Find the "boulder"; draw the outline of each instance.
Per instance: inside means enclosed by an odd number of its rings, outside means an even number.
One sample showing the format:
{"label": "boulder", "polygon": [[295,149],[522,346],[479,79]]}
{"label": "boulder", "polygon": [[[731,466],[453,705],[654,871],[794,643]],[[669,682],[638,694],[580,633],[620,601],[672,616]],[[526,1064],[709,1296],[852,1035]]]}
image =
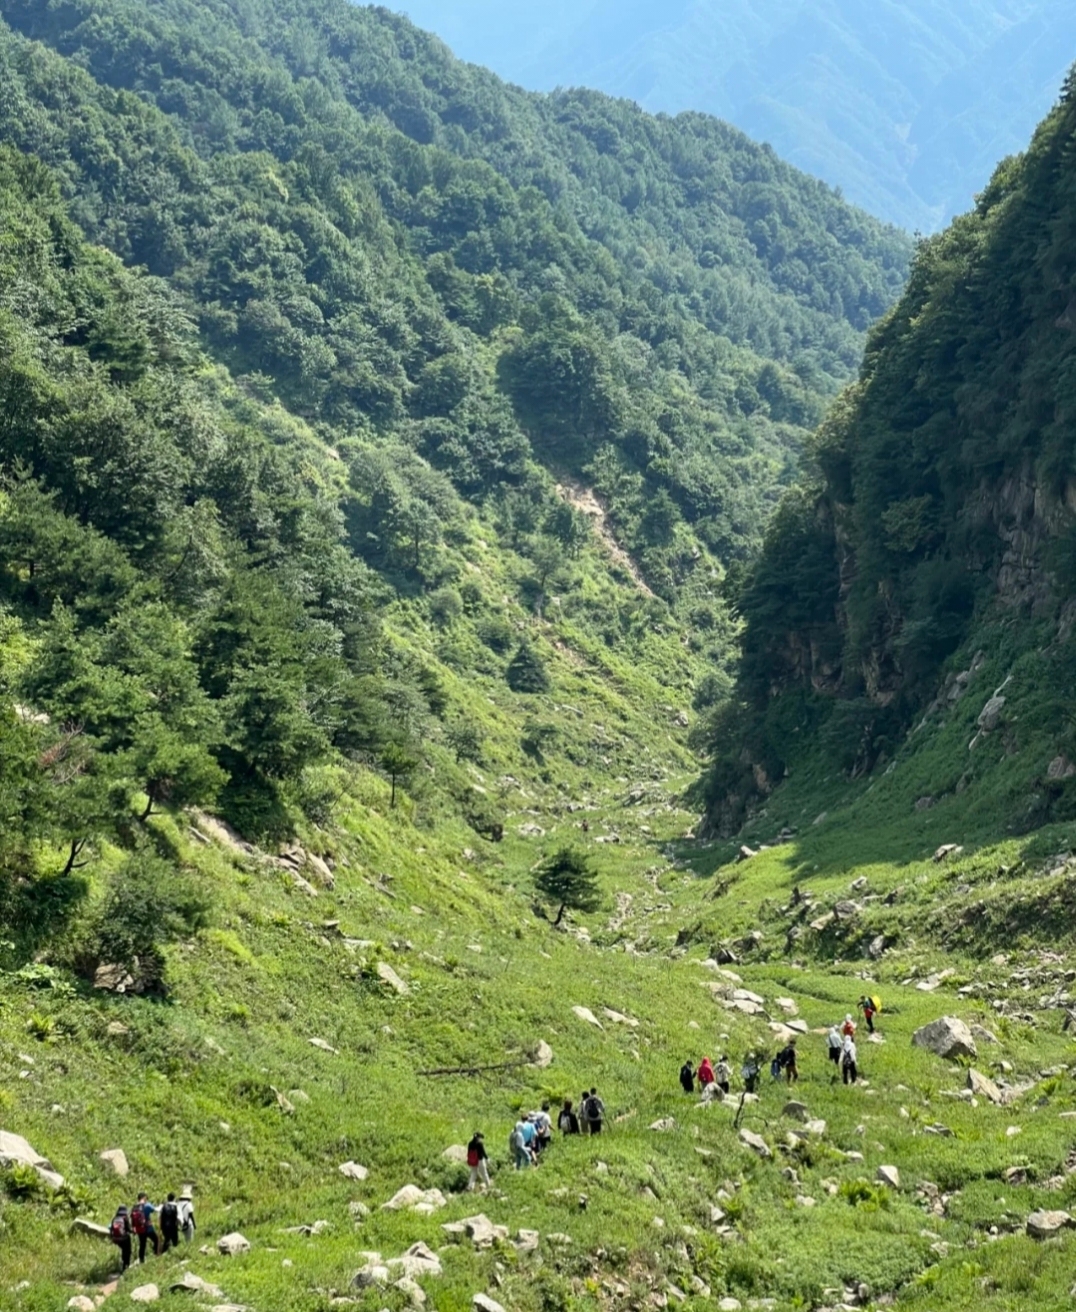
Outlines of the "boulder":
{"label": "boulder", "polygon": [[717,1306],[720,1312],[740,1312],[742,1305],[739,1300],[731,1296],[727,1296],[719,1300]]}
{"label": "boulder", "polygon": [[1028,1171],[1026,1167],[1022,1166],[1011,1166],[1003,1171],[1003,1178],[1006,1184],[1013,1186],[1020,1186],[1025,1185],[1028,1181]]}
{"label": "boulder", "polygon": [[1003,1094],[996,1083],[973,1068],[968,1070],[967,1081],[967,1086],[974,1095],[984,1097],[995,1104],[1001,1104],[1004,1100]]}
{"label": "boulder", "polygon": [[440,1258],[424,1243],[420,1241],[415,1243],[401,1256],[390,1260],[385,1264],[391,1273],[404,1278],[413,1279],[422,1276],[442,1276],[443,1270]]}
{"label": "boulder", "polygon": [[413,1184],[408,1184],[399,1189],[393,1197],[382,1205],[382,1210],[413,1210],[421,1214],[429,1214],[445,1205],[446,1201],[442,1193],[437,1189],[423,1190]]}
{"label": "boulder", "polygon": [[771,1150],[762,1137],[743,1127],[739,1132],[739,1139],[743,1144],[751,1149],[764,1159],[771,1159],[773,1155]]}
{"label": "boulder", "polygon": [[377,977],[399,995],[403,996],[409,993],[409,987],[400,977],[389,964],[383,961],[378,961],[376,969]]}
{"label": "boulder", "polygon": [[885,936],[880,934],[873,938],[868,947],[868,955],[874,959],[878,959],[884,954],[886,946],[886,940]]}
{"label": "boulder", "polygon": [[674,1117],[664,1117],[650,1124],[649,1129],[653,1131],[664,1132],[674,1131],[677,1127],[677,1123]]}
{"label": "boulder", "polygon": [[1006,704],[1006,696],[994,694],[984,705],[978,717],[977,723],[980,729],[986,733],[994,731],[1000,722],[1003,710]]}
{"label": "boulder", "polygon": [[460,1165],[467,1165],[467,1150],[466,1146],[458,1144],[454,1144],[445,1149],[441,1155],[443,1159],[453,1164]]}
{"label": "boulder", "polygon": [[204,1280],[192,1272],[187,1271],[180,1280],[173,1283],[170,1287],[172,1292],[190,1292],[199,1294],[209,1298],[223,1298],[223,1292],[219,1287]]}
{"label": "boulder", "polygon": [[1058,1210],[1038,1210],[1027,1217],[1026,1228],[1027,1234],[1034,1239],[1047,1239],[1059,1234],[1062,1230],[1076,1224],[1071,1216],[1066,1211]]}
{"label": "boulder", "polygon": [[160,1293],[156,1284],[151,1283],[137,1287],[130,1292],[130,1300],[139,1303],[149,1303],[158,1301],[160,1297]]}
{"label": "boulder", "polygon": [[119,1178],[125,1178],[129,1173],[129,1165],[123,1149],[118,1148],[101,1151],[99,1155],[100,1160],[111,1169]]}
{"label": "boulder", "polygon": [[338,1166],[338,1172],[346,1178],[358,1181],[364,1181],[369,1175],[368,1168],[350,1160]]}
{"label": "boulder", "polygon": [[221,1254],[229,1256],[236,1256],[249,1252],[251,1247],[250,1243],[240,1232],[232,1232],[219,1238],[216,1247]]}
{"label": "boulder", "polygon": [[517,1237],[513,1242],[515,1249],[522,1255],[533,1253],[538,1250],[540,1239],[539,1231],[521,1228],[518,1232]]}
{"label": "boulder", "polygon": [[338,1049],[333,1046],[324,1039],[317,1037],[312,1037],[308,1039],[309,1044],[320,1050],[333,1055],[338,1055]]}
{"label": "boulder", "polygon": [[312,872],[317,883],[322,887],[331,891],[335,885],[335,876],[326,862],[320,857],[314,854],[308,853],[306,858],[307,866]]}
{"label": "boulder", "polygon": [[798,1006],[794,999],[783,997],[779,997],[775,999],[775,1004],[782,1010],[790,1015],[796,1015],[798,1011]]}
{"label": "boulder", "polygon": [[964,850],[962,846],[957,844],[948,843],[938,847],[934,853],[932,858],[934,863],[942,863],[950,857],[961,855]]}
{"label": "boulder", "polygon": [[809,1027],[806,1021],[795,1017],[787,1022],[786,1027],[794,1033],[801,1034],[805,1034],[809,1033]]}
{"label": "boulder", "polygon": [[541,1040],[535,1048],[531,1064],[540,1069],[545,1069],[551,1064],[554,1058],[554,1054],[552,1049],[546,1041]]}
{"label": "boulder", "polygon": [[71,1233],[81,1233],[94,1238],[109,1240],[110,1234],[108,1226],[102,1225],[84,1218],[75,1218],[71,1226]]}
{"label": "boulder", "polygon": [[627,1016],[614,1010],[607,1008],[603,1008],[603,1015],[613,1023],[625,1025],[631,1028],[637,1028],[639,1024],[638,1020]]}
{"label": "boulder", "polygon": [[723,1004],[727,1010],[735,1010],[747,1015],[754,1016],[764,1014],[764,1007],[757,1003],[741,998],[725,999]]}
{"label": "boulder", "polygon": [[351,1281],[351,1287],[358,1289],[363,1289],[378,1285],[387,1285],[391,1278],[388,1267],[378,1262],[369,1262],[354,1274]]}
{"label": "boulder", "polygon": [[577,1005],[572,1007],[572,1011],[575,1016],[586,1023],[587,1023],[600,1029],[604,1028],[601,1023],[590,1009],[583,1006]]}
{"label": "boulder", "polygon": [[826,1133],[827,1123],[824,1119],[817,1118],[815,1119],[808,1119],[803,1126],[808,1134],[820,1137]]}
{"label": "boulder", "polygon": [[839,920],[848,920],[853,918],[859,914],[861,910],[860,904],[849,899],[839,901],[835,904],[833,909],[834,913]]}
{"label": "boulder", "polygon": [[900,1185],[900,1174],[897,1166],[887,1165],[882,1165],[877,1168],[875,1179],[880,1183],[894,1189],[899,1189]]}
{"label": "boulder", "polygon": [[481,1293],[473,1295],[472,1304],[474,1309],[478,1312],[505,1312],[504,1307],[498,1302],[488,1295]]}
{"label": "boulder", "polygon": [[93,1300],[85,1295],[78,1295],[71,1298],[68,1302],[66,1306],[74,1312],[96,1312],[96,1305]]}
{"label": "boulder", "polygon": [[134,976],[122,965],[111,963],[102,963],[96,966],[93,983],[93,987],[98,990],[125,993],[135,985]]}
{"label": "boulder", "polygon": [[782,1110],[782,1115],[804,1122],[808,1120],[809,1116],[809,1110],[805,1103],[795,1100],[788,1100]]}
{"label": "boulder", "polygon": [[427,1296],[419,1284],[412,1277],[404,1276],[394,1282],[394,1288],[405,1294],[411,1306],[419,1308],[423,1307],[427,1300]]}
{"label": "boulder", "polygon": [[741,988],[734,990],[731,996],[733,1000],[750,1002],[760,1007],[764,1006],[765,1001],[763,997],[751,991]]}
{"label": "boulder", "polygon": [[913,1045],[927,1050],[942,1058],[961,1057],[977,1057],[976,1042],[964,1021],[952,1017],[944,1016],[915,1031],[912,1037]]}
{"label": "boulder", "polygon": [[506,1226],[495,1225],[482,1213],[459,1221],[445,1224],[441,1227],[451,1238],[458,1239],[465,1236],[472,1241],[476,1249],[487,1249],[492,1247],[495,1242],[507,1240],[508,1230]]}
{"label": "boulder", "polygon": [[995,1045],[999,1044],[999,1040],[996,1034],[981,1024],[973,1024],[969,1027],[972,1035],[976,1041]]}
{"label": "boulder", "polygon": [[63,1176],[54,1171],[50,1162],[35,1151],[24,1137],[0,1129],[0,1168],[9,1169],[15,1166],[26,1165],[33,1167],[42,1181],[54,1189],[60,1189],[64,1183]]}

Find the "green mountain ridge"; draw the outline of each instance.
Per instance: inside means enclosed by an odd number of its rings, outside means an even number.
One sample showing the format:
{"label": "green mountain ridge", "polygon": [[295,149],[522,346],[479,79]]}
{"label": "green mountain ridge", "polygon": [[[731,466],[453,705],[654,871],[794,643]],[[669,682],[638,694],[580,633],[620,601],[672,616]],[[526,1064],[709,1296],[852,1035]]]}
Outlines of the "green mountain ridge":
{"label": "green mountain ridge", "polygon": [[[141,1301],[257,1312],[500,1307],[515,1312],[908,1307],[930,1312],[1068,1306],[1073,1236],[1036,1240],[1032,1212],[1073,1208],[1071,995],[1073,835],[1065,759],[1031,808],[1026,777],[1053,764],[1064,701],[1051,689],[1069,640],[1039,570],[1004,585],[1038,610],[944,612],[909,681],[904,645],[878,649],[896,744],[915,709],[926,727],[900,750],[859,737],[869,697],[847,694],[838,650],[816,649],[837,698],[783,688],[767,721],[765,620],[841,601],[832,542],[851,540],[819,483],[826,460],[890,452],[900,511],[878,520],[902,545],[939,520],[902,464],[884,401],[911,394],[899,364],[966,316],[995,334],[967,271],[1010,233],[1027,234],[1000,302],[1034,379],[1065,364],[1068,339],[1045,330],[1066,273],[1067,100],[1022,161],[1005,165],[980,213],[919,251],[909,291],[871,336],[865,372],[809,436],[902,277],[905,242],[739,136],[701,118],[670,124],[599,96],[529,97],[450,60],[441,46],[383,11],[109,3],[3,6],[0,33],[0,1102],[0,1309],[39,1312]],[[193,1185],[197,1240],[119,1278],[117,1251],[92,1230],[143,1187],[154,1198]],[[556,1142],[537,1170],[511,1171],[506,1136],[518,1114],[597,1084],[610,1114],[601,1138]],[[676,1082],[684,1057],[770,1055],[796,1034],[803,1080],[701,1107]],[[789,776],[730,815],[745,833],[712,838],[727,755],[754,743],[760,716]],[[824,1035],[865,990],[883,996],[879,1041],[860,1040],[860,1084],[833,1080]],[[976,1027],[977,1054],[950,1061],[911,1044],[916,1030],[948,1013]],[[458,1150],[480,1128],[491,1150],[494,1190],[468,1196]],[[709,828],[699,826],[699,756],[715,735]],[[997,405],[995,441],[1020,446],[1023,409]],[[10,1154],[19,1134],[65,1178],[62,1187]],[[887,573],[912,622],[928,591]],[[778,767],[751,755],[733,764],[761,790]],[[930,537],[900,562],[933,579]],[[1056,474],[1064,422],[1036,450]],[[542,872],[575,872],[575,907]],[[986,727],[976,722],[995,687],[1006,700]],[[409,1184],[422,1207],[386,1207]]]}
{"label": "green mountain ridge", "polygon": [[481,0],[415,0],[407,8],[413,18],[443,35],[460,52],[531,88],[585,85],[632,98],[651,112],[706,111],[728,120],[757,139],[769,141],[783,158],[837,186],[867,209],[913,230],[932,233],[972,204],[1000,157],[1017,151],[1052,103],[1076,48],[1071,7],[1056,0],[964,0],[944,6],[925,3],[860,6],[832,2],[743,4],[705,0],[656,6],[648,0],[627,4],[599,0],[533,10]]}

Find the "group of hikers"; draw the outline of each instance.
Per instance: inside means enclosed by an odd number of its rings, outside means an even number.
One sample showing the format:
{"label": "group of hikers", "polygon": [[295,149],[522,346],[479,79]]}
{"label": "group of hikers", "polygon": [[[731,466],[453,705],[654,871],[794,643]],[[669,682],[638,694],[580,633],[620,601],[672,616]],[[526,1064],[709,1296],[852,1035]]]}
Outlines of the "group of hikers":
{"label": "group of hikers", "polygon": [[[508,1141],[509,1157],[515,1170],[536,1167],[552,1140],[554,1127],[550,1101],[544,1101],[539,1109],[521,1116],[510,1133]],[[606,1116],[605,1106],[596,1088],[583,1091],[576,1110],[572,1100],[566,1098],[557,1116],[556,1128],[565,1136],[580,1134],[600,1135]],[[476,1131],[467,1145],[466,1162],[469,1169],[468,1192],[490,1188],[489,1158],[482,1133]]]}
{"label": "group of hikers", "polygon": [[[681,1086],[686,1094],[701,1093],[703,1101],[723,1098],[731,1092],[731,1066],[727,1055],[722,1055],[715,1067],[709,1057],[703,1057],[696,1071],[689,1060],[682,1065],[679,1077]],[[844,1084],[855,1084],[858,1079],[858,1056],[855,1038],[857,1025],[850,1012],[842,1023],[831,1026],[827,1035],[828,1056],[831,1063],[837,1066]],[[791,1037],[770,1062],[771,1077],[775,1080],[785,1079],[789,1085],[799,1080],[796,1038]],[[756,1093],[763,1063],[757,1053],[750,1051],[740,1069],[745,1093]],[[869,1034],[875,1034],[874,1019],[881,1009],[879,998],[864,995],[857,1004],[864,1017]]]}
{"label": "group of hikers", "polygon": [[[133,1240],[138,1240],[138,1259],[141,1264],[145,1262],[147,1248],[151,1246],[153,1255],[159,1255],[178,1245],[181,1237],[188,1243],[193,1239],[196,1226],[193,1203],[189,1189],[185,1189],[177,1200],[175,1193],[169,1193],[165,1202],[158,1208],[151,1203],[146,1193],[139,1193],[137,1202],[129,1208],[121,1203],[109,1227],[109,1238],[120,1250],[123,1271],[127,1270],[132,1260]],[[154,1223],[155,1214],[159,1227]]]}

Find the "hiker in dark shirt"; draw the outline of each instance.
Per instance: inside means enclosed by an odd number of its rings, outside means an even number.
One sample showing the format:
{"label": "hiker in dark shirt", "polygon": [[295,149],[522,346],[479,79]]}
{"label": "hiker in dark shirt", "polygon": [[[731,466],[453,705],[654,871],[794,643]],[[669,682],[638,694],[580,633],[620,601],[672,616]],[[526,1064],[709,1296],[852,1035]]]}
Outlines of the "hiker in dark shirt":
{"label": "hiker in dark shirt", "polygon": [[598,1095],[596,1088],[591,1088],[584,1105],[584,1111],[591,1136],[601,1134],[605,1113],[604,1104]]}
{"label": "hiker in dark shirt", "polygon": [[467,1188],[468,1192],[474,1192],[479,1182],[484,1192],[490,1188],[490,1179],[488,1169],[488,1155],[484,1143],[484,1136],[479,1132],[475,1132],[467,1146],[467,1163],[470,1173]]}
{"label": "hiker in dark shirt", "polygon": [[571,1099],[565,1099],[563,1106],[559,1114],[557,1124],[562,1133],[566,1135],[580,1134],[580,1129],[579,1119],[573,1109],[573,1105]]}
{"label": "hiker in dark shirt", "polygon": [[179,1241],[179,1213],[174,1193],[169,1193],[165,1202],[161,1207],[159,1217],[162,1242],[161,1247],[161,1253],[167,1253],[171,1247],[178,1247]]}
{"label": "hiker in dark shirt", "polygon": [[123,1272],[129,1268],[132,1256],[132,1229],[130,1219],[126,1205],[120,1205],[109,1227],[109,1238],[120,1249]]}
{"label": "hiker in dark shirt", "polygon": [[685,1093],[690,1094],[694,1094],[694,1072],[690,1060],[685,1062],[681,1068],[679,1077],[681,1085]]}

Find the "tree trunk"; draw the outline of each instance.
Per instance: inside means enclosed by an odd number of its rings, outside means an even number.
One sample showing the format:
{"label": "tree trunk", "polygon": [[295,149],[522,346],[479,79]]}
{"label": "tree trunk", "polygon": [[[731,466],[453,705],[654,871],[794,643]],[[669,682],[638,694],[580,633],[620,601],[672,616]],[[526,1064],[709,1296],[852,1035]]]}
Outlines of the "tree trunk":
{"label": "tree trunk", "polygon": [[394,810],[396,802],[396,775],[394,772],[391,776],[390,808]]}
{"label": "tree trunk", "polygon": [[69,852],[69,856],[62,873],[64,877],[70,874],[74,868],[76,860],[85,844],[86,839],[72,839],[70,845]]}
{"label": "tree trunk", "polygon": [[154,798],[150,795],[148,798],[147,804],[143,812],[140,817],[140,822],[144,823],[150,817],[154,803]]}
{"label": "tree trunk", "polygon": [[566,902],[560,906],[556,919],[553,923],[556,928],[561,922],[564,913],[567,907]]}

